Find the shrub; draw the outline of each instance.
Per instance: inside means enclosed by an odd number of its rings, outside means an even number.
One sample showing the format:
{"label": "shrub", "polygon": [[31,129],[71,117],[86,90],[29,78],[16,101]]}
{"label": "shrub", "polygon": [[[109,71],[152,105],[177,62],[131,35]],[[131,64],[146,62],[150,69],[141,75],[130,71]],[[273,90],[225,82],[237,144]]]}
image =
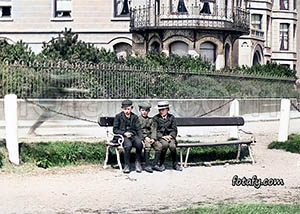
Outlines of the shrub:
{"label": "shrub", "polygon": [[262,65],[258,64],[250,67],[246,66],[242,66],[240,67],[238,66],[232,69],[228,69],[227,72],[239,73],[254,74],[269,76],[280,77],[285,77],[296,78],[296,71],[294,70],[292,70],[288,67],[284,65],[278,64],[273,62],[273,63],[266,64]]}
{"label": "shrub", "polygon": [[24,162],[33,162],[39,167],[46,168],[54,166],[63,166],[72,164],[89,163],[102,163],[104,159],[105,155],[105,144],[99,143],[92,144],[92,143],[67,142],[49,142],[47,143],[43,143],[23,144],[21,148],[21,160]]}
{"label": "shrub", "polygon": [[0,152],[0,169],[3,165],[4,156],[1,151]]}
{"label": "shrub", "polygon": [[27,64],[34,61],[35,57],[35,55],[33,52],[29,47],[29,46],[21,41],[19,41],[15,44],[7,44],[9,43],[5,40],[1,40],[0,43],[0,61],[4,61],[11,62],[20,61],[26,64]]}
{"label": "shrub", "polygon": [[41,97],[43,93],[45,93],[46,92],[45,85],[43,81],[43,78],[41,74],[33,69],[25,66],[11,66],[9,67],[2,64],[0,64],[0,86],[5,90],[0,90],[0,95],[2,98],[5,94],[12,93],[17,94],[17,96],[22,98],[25,97]]}
{"label": "shrub", "polygon": [[269,144],[268,148],[271,149],[281,149],[285,150],[289,152],[295,153],[299,153],[300,155],[300,135],[293,134],[289,136],[287,141],[285,142],[281,142],[275,141],[270,144]]}

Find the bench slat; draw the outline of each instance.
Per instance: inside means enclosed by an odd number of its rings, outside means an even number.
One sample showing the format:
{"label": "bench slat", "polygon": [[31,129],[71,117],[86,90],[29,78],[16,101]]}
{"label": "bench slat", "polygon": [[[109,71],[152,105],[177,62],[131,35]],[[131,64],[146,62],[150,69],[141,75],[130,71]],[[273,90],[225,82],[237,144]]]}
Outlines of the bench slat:
{"label": "bench slat", "polygon": [[231,141],[215,142],[208,142],[186,143],[179,143],[178,142],[177,147],[192,147],[209,146],[220,146],[231,145],[246,144],[250,144],[254,141],[250,140],[234,140],[236,141]]}
{"label": "bench slat", "polygon": [[[193,117],[177,117],[176,120],[177,126],[242,126],[244,125],[244,121],[243,117],[201,117],[197,118]],[[114,117],[100,117],[97,123],[101,126],[113,126]]]}

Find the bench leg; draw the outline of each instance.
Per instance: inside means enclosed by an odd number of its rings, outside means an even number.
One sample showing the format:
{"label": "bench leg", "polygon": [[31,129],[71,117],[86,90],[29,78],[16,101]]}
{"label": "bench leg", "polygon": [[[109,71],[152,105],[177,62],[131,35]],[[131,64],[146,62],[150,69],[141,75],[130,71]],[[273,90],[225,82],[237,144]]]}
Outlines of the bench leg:
{"label": "bench leg", "polygon": [[236,160],[239,161],[240,159],[241,148],[241,144],[238,145],[238,150]]}
{"label": "bench leg", "polygon": [[190,147],[188,147],[186,156],[185,161],[184,167],[187,167],[187,164],[190,151]]}
{"label": "bench leg", "polygon": [[255,162],[252,152],[251,146],[249,145],[247,145],[249,154],[252,162],[253,165]]}
{"label": "bench leg", "polygon": [[121,164],[119,151],[117,147],[115,147],[115,151],[117,156],[117,160],[120,172],[121,170],[122,172],[122,165]]}
{"label": "bench leg", "polygon": [[182,168],[183,166],[183,150],[184,149],[180,148],[180,164]]}
{"label": "bench leg", "polygon": [[106,169],[107,168],[107,164],[109,155],[110,146],[107,145],[106,148],[106,154],[103,168]]}

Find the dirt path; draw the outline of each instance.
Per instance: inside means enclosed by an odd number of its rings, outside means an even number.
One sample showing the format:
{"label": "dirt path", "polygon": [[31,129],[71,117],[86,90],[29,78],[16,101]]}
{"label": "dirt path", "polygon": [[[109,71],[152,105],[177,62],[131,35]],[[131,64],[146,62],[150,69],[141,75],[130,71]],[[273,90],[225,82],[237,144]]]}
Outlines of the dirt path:
{"label": "dirt path", "polygon": [[[253,165],[249,164],[226,165],[207,167],[190,167],[181,172],[169,170],[162,173],[158,172],[151,174],[144,172],[140,174],[133,172],[128,175],[123,174],[114,169],[104,170],[99,165],[59,168],[39,171],[35,173],[27,173],[11,174],[0,172],[0,213],[71,213],[147,213],[168,212],[183,207],[187,207],[203,203],[230,202],[235,201],[258,202],[271,202],[300,203],[300,155],[277,150],[268,150],[267,146],[271,141],[276,140],[276,135],[272,132],[257,131],[257,142],[253,148],[257,163]],[[252,186],[232,186],[232,180],[234,176],[250,178],[255,175],[259,178],[279,178],[284,180],[284,186],[262,186],[258,189]]]}

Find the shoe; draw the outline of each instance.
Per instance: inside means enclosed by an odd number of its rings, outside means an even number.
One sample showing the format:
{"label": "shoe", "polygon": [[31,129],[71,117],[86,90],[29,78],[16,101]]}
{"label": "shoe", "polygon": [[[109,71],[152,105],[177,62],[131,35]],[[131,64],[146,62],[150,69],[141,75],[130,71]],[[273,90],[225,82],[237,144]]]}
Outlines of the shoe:
{"label": "shoe", "polygon": [[130,173],[130,169],[129,165],[125,165],[124,170],[123,168],[123,173]]}
{"label": "shoe", "polygon": [[166,170],[166,168],[164,164],[160,165],[161,172]]}
{"label": "shoe", "polygon": [[136,172],[141,173],[142,172],[142,168],[140,162],[138,161],[135,162]]}
{"label": "shoe", "polygon": [[149,173],[153,173],[153,170],[152,169],[149,165],[145,167],[144,170]]}
{"label": "shoe", "polygon": [[155,165],[151,168],[156,171],[163,172],[165,170],[165,166],[164,165],[158,166],[160,165]]}
{"label": "shoe", "polygon": [[177,171],[182,171],[183,170],[181,166],[180,166],[176,163],[177,164],[173,164],[173,169]]}

